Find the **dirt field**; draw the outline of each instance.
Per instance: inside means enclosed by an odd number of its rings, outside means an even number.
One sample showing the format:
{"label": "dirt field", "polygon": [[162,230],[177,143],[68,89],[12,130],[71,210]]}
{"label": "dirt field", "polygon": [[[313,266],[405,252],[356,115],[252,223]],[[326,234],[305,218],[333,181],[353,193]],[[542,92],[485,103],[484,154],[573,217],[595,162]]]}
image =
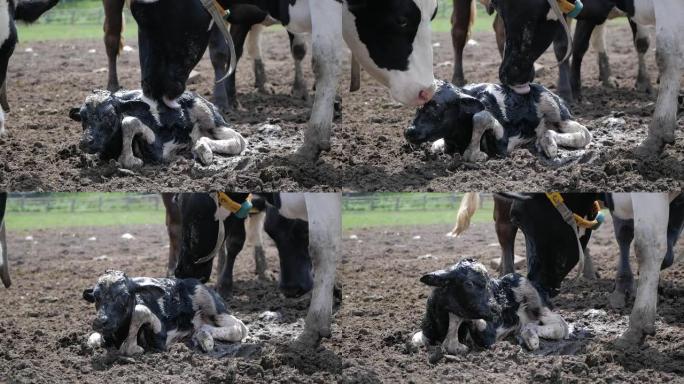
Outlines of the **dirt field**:
{"label": "dirt field", "polygon": [[[564,155],[577,157],[570,165],[559,167],[538,158],[526,149],[520,149],[507,158],[479,164],[464,163],[459,156],[430,155],[426,148],[410,148],[403,138],[403,131],[412,119],[414,111],[390,101],[388,92],[364,74],[362,91],[348,94],[349,72],[346,63],[340,85],[343,102],[343,118],[336,124],[332,151],[324,155],[315,166],[295,162],[290,155],[299,144],[309,113],[309,105],[288,97],[293,71],[285,33],[276,31],[265,36],[264,48],[268,74],[274,85],[275,95],[258,94],[252,89],[253,77],[250,59],[240,62],[238,89],[244,111],[230,117],[236,128],[250,139],[250,149],[243,157],[225,160],[210,168],[195,166],[193,160],[183,158],[163,166],[149,166],[134,172],[121,171],[116,164],[102,163],[78,150],[81,127],[67,117],[69,108],[81,104],[91,89],[104,87],[106,80],[106,60],[103,43],[99,40],[20,44],[10,64],[8,92],[12,111],[8,116],[9,136],[0,140],[0,189],[19,190],[165,190],[181,188],[185,190],[232,189],[257,190],[448,190],[452,189],[489,191],[512,190],[662,190],[680,188],[684,179],[684,134],[680,118],[676,146],[668,148],[659,160],[643,162],[634,158],[631,151],[645,136],[655,97],[637,93],[633,88],[636,71],[636,56],[626,22],[608,29],[612,68],[620,87],[614,91],[598,86],[596,56],[590,52],[583,63],[585,101],[572,109],[577,118],[592,130],[595,139],[587,150]],[[497,81],[499,59],[492,32],[475,34],[478,45],[466,48],[466,76],[471,81]],[[451,79],[453,57],[449,34],[440,33],[435,36],[436,77]],[[127,41],[136,51],[122,53],[119,69],[122,86],[139,88],[139,72],[136,41]],[[189,88],[209,97],[213,79],[209,61],[206,57],[200,64],[201,79]],[[548,52],[540,61],[548,68],[537,80],[552,88],[558,72],[548,67],[556,61]],[[657,77],[654,54],[650,51],[648,60],[652,81]],[[308,59],[306,69],[309,85],[313,83]],[[613,116],[615,125],[608,127],[604,119]],[[265,122],[278,127],[263,128]]]}
{"label": "dirt field", "polygon": [[[406,341],[418,329],[429,289],[417,281],[422,273],[444,267],[463,257],[475,257],[485,262],[499,254],[492,224],[477,224],[458,241],[443,236],[448,228],[439,226],[346,232],[343,257],[337,273],[343,289],[343,304],[335,315],[332,340],[325,340],[317,352],[293,348],[289,341],[300,331],[308,302],[307,298],[292,300],[279,297],[276,283],[278,267],[274,247],[266,247],[271,281],[259,282],[253,275],[254,264],[249,254],[241,254],[236,265],[236,291],[230,307],[250,328],[251,336],[239,352],[241,357],[228,357],[231,347],[223,344],[219,352],[209,357],[182,343],[173,345],[167,353],[146,354],[128,361],[111,358],[101,351],[93,353],[85,344],[95,312],[93,306],[82,300],[82,290],[90,286],[106,268],[124,269],[131,275],[159,276],[164,273],[168,239],[163,225],[116,227],[70,231],[44,230],[22,234],[8,233],[13,287],[0,293],[0,382],[17,383],[105,382],[158,383],[249,382],[363,383],[388,382],[538,382],[559,383],[600,382],[684,382],[684,333],[683,268],[681,262],[662,274],[656,337],[649,338],[645,347],[627,354],[614,350],[608,343],[626,328],[628,311],[617,312],[607,307],[607,295],[612,286],[616,249],[609,221],[592,240],[592,251],[602,279],[592,283],[567,281],[555,303],[578,336],[564,343],[543,343],[547,356],[531,354],[504,340],[489,351],[474,351],[451,362],[428,363],[428,352],[407,350]],[[120,239],[127,232],[136,237],[132,240]],[[521,241],[517,253],[524,253]]]}
{"label": "dirt field", "polygon": [[[594,282],[565,281],[561,293],[554,301],[556,308],[574,329],[575,334],[568,342],[545,342],[542,348],[543,354],[532,354],[507,341],[498,342],[491,350],[471,352],[452,361],[442,360],[435,364],[428,363],[428,354],[425,350],[413,351],[406,344],[412,334],[418,330],[430,289],[418,281],[422,274],[446,267],[465,257],[475,257],[491,269],[489,260],[500,255],[492,223],[475,225],[463,237],[456,240],[443,236],[450,228],[440,226],[355,232],[359,240],[346,239],[344,244],[346,256],[343,266],[344,305],[337,319],[345,339],[354,340],[352,345],[344,344],[342,354],[352,356],[358,364],[375,373],[386,382],[412,382],[419,383],[440,382],[539,383],[684,382],[684,302],[682,298],[684,269],[681,263],[661,274],[661,292],[658,303],[657,336],[649,339],[644,347],[629,353],[622,353],[612,347],[610,342],[626,329],[628,311],[615,311],[608,306],[608,294],[612,290],[617,251],[611,223],[607,222],[592,239],[590,249],[602,278]],[[519,235],[516,253],[524,256],[524,243]]]}

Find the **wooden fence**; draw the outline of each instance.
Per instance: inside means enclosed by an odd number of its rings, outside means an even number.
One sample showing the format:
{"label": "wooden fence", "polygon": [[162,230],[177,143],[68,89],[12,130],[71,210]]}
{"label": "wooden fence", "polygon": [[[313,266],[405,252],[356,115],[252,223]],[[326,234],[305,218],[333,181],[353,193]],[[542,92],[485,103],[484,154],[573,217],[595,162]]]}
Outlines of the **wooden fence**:
{"label": "wooden fence", "polygon": [[7,204],[7,212],[13,212],[101,212],[124,211],[156,211],[164,208],[159,194],[112,194],[102,193],[100,194],[88,194],[79,196],[78,194],[10,194]]}

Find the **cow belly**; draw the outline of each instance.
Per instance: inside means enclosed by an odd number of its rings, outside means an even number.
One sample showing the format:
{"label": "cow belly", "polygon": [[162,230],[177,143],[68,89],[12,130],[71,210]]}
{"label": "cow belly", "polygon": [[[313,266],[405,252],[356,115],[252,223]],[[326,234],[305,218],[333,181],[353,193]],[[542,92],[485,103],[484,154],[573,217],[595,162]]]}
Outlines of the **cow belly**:
{"label": "cow belly", "polygon": [[288,9],[290,20],[286,27],[289,32],[297,34],[311,32],[312,26],[309,4],[309,0],[297,0],[294,4],[289,6]]}
{"label": "cow belly", "polygon": [[[643,25],[654,25],[656,22],[654,6],[654,0],[634,0],[635,14],[632,20],[638,24]],[[677,14],[676,13],[672,13],[673,17]]]}

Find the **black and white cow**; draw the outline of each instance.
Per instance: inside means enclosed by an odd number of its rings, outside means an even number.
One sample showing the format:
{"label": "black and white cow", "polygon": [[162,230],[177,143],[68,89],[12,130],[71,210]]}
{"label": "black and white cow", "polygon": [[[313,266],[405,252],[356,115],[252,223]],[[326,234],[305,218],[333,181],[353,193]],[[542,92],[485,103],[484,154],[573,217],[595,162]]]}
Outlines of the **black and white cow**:
{"label": "black and white cow", "polygon": [[17,33],[15,21],[35,22],[41,15],[57,4],[59,0],[1,0],[0,3],[0,136],[5,135],[5,118],[4,113],[11,111],[7,101],[6,88],[7,71],[9,60],[15,48],[17,41]]}
{"label": "black and white cow", "polygon": [[177,100],[180,108],[170,108],[145,97],[141,91],[120,91],[113,93],[103,90],[97,90],[87,97],[84,104],[79,108],[70,109],[69,116],[74,120],[82,123],[83,129],[81,147],[85,152],[98,154],[104,159],[117,159],[124,168],[139,167],[146,163],[160,163],[170,161],[182,151],[190,149],[195,158],[203,164],[211,164],[214,154],[239,155],[247,146],[246,140],[237,132],[230,128],[216,107],[205,99],[191,92],[185,92]]}
{"label": "black and white cow", "polygon": [[[303,331],[298,340],[308,345],[316,345],[322,337],[330,337],[335,273],[341,235],[341,195],[333,193],[280,193],[278,198],[268,198],[277,209],[278,216],[275,211],[268,207],[265,229],[276,243],[280,256],[281,270],[280,289],[287,296],[298,296],[309,291],[313,285],[311,302]],[[181,228],[181,242],[175,273],[176,277],[194,277],[207,282],[211,273],[212,259],[219,255],[224,243],[226,247],[226,261],[220,264],[219,279],[217,283],[218,291],[225,297],[229,297],[232,289],[232,271],[235,258],[242,249],[246,239],[244,217],[240,218],[220,204],[216,193],[208,194],[181,194],[178,198]],[[244,203],[248,194],[229,193],[229,197],[239,205]],[[256,220],[252,226],[259,226]],[[313,264],[313,281],[311,270]],[[251,227],[250,232],[257,230]]]}
{"label": "black and white cow", "polygon": [[7,192],[0,192],[0,280],[2,280],[3,284],[6,288],[10,288],[11,282],[9,271],[9,261],[6,240],[5,215],[7,196]]}
{"label": "black and white cow", "polygon": [[[627,13],[631,20],[641,25],[656,25],[656,50],[658,66],[660,71],[660,88],[653,118],[650,124],[647,139],[636,149],[639,156],[653,156],[661,153],[665,145],[674,142],[677,123],[677,101],[684,62],[684,25],[681,21],[681,17],[684,13],[684,3],[678,0],[616,0],[608,7],[606,14],[615,6]],[[492,4],[503,18],[506,32],[506,41],[503,61],[499,71],[499,76],[502,83],[511,87],[521,93],[527,92],[534,77],[533,63],[546,49],[557,32],[559,18],[550,10],[555,0],[493,0]],[[583,10],[577,17],[581,19],[587,10]]]}
{"label": "black and white cow", "polygon": [[228,308],[218,295],[195,279],[185,279],[134,277],[128,277],[124,272],[110,270],[98,278],[94,287],[84,290],[83,297],[88,303],[95,303],[97,313],[92,325],[95,332],[90,335],[88,343],[91,347],[117,348],[121,354],[128,356],[149,351],[164,351],[173,343],[190,336],[197,345],[206,352],[214,349],[214,339],[237,343],[248,335],[247,327],[238,319],[228,313]]}
{"label": "black and white cow", "polygon": [[468,336],[479,347],[488,348],[498,341],[514,335],[520,338],[528,349],[535,350],[539,348],[539,338],[560,340],[569,337],[569,327],[562,317],[551,310],[551,305],[546,294],[525,278],[518,274],[509,274],[499,279],[492,279],[483,265],[471,259],[465,259],[444,270],[436,271],[422,276],[420,281],[433,288],[428,300],[420,331],[411,338],[414,346],[423,346],[441,343],[448,354],[457,354],[467,352],[468,348],[464,343]]}
{"label": "black and white cow", "polygon": [[[312,49],[316,79],[316,94],[309,124],[305,132],[303,145],[297,153],[305,159],[316,159],[321,151],[329,150],[333,115],[333,107],[341,61],[344,53],[342,43],[344,39],[358,62],[378,81],[389,88],[393,98],[406,105],[422,105],[432,97],[434,86],[430,21],[436,13],[437,4],[435,0],[395,0],[373,1],[359,0],[281,1],[264,1],[260,9],[267,9],[270,15],[275,8],[280,11],[280,20],[291,33],[312,33]],[[177,107],[176,99],[183,93],[190,71],[200,59],[207,45],[211,18],[198,1],[177,2],[162,0],[132,0],[131,10],[138,24],[143,91],[150,99],[162,101],[172,107]],[[226,8],[233,2],[222,0],[220,4]]]}
{"label": "black and white cow", "polygon": [[558,146],[577,148],[584,148],[591,140],[591,134],[584,126],[573,120],[567,106],[558,96],[539,84],[529,84],[530,92],[523,95],[514,92],[511,88],[495,84],[473,84],[459,88],[448,82],[438,82],[437,91],[431,101],[418,109],[412,124],[405,132],[406,139],[413,144],[418,144],[428,141],[436,141],[432,150],[442,150],[448,153],[458,152],[463,155],[466,161],[484,161],[489,156],[503,157],[515,148],[531,142],[535,143],[536,148],[550,158],[557,157]]}

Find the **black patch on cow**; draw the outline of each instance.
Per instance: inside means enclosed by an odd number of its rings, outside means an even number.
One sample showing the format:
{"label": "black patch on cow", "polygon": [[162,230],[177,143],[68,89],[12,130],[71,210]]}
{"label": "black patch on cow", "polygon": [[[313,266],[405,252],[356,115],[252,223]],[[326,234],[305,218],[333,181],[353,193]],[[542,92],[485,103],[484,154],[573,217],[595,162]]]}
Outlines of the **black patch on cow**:
{"label": "black patch on cow", "polygon": [[404,71],[408,69],[409,58],[413,50],[413,44],[421,19],[421,12],[413,0],[392,0],[390,1],[358,1],[348,2],[348,8],[355,18],[355,23],[360,39],[366,46],[370,56],[377,66],[384,69]]}

